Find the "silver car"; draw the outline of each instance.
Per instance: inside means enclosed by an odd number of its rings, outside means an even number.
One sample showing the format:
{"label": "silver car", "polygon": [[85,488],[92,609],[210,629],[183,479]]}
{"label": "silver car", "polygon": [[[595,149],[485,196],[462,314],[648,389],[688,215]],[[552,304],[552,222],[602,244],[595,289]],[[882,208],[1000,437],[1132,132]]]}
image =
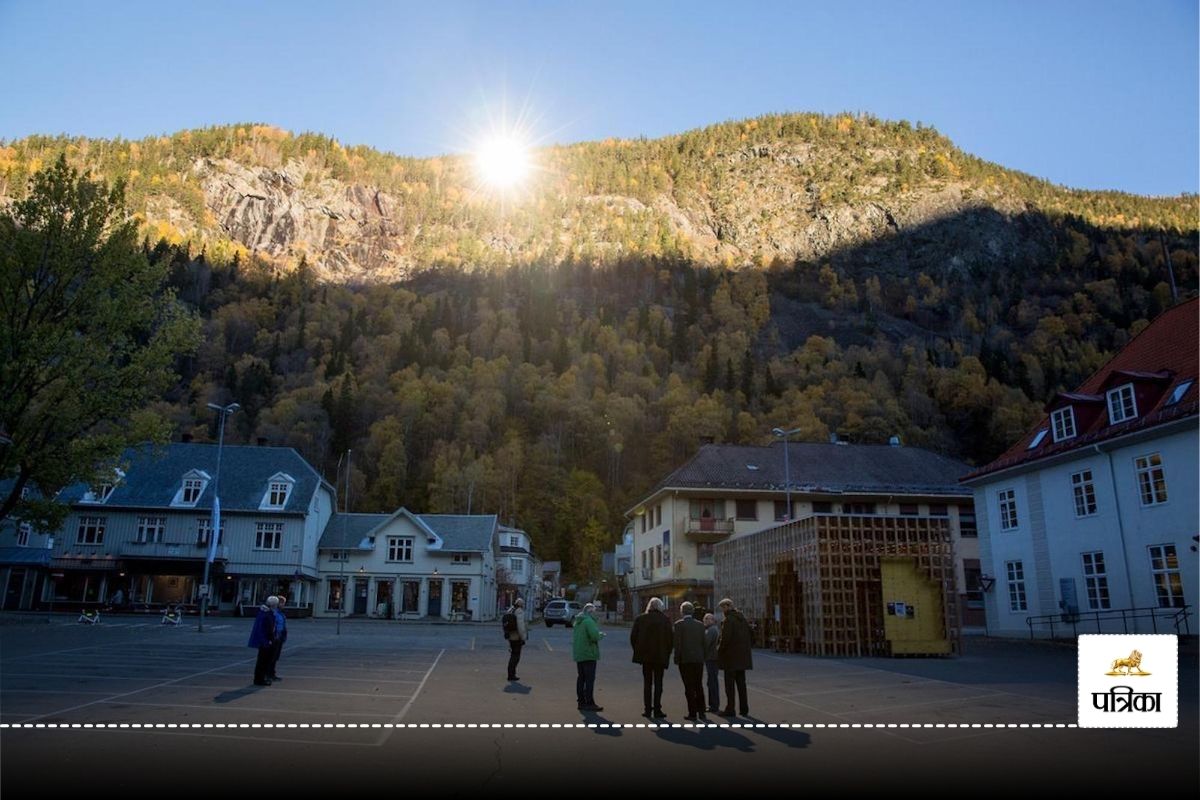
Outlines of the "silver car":
{"label": "silver car", "polygon": [[581,603],[559,599],[548,602],[543,610],[543,616],[546,627],[551,627],[555,624],[562,624],[569,628],[573,627],[573,619],[584,609]]}

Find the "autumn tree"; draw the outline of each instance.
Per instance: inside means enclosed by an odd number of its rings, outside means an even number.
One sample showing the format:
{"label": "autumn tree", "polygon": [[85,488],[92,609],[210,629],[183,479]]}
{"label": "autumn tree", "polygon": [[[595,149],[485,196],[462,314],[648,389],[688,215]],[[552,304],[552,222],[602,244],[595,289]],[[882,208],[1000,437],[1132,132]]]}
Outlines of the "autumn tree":
{"label": "autumn tree", "polygon": [[44,525],[55,522],[55,508],[19,509],[21,489],[33,482],[47,495],[72,482],[94,479],[130,445],[167,432],[137,411],[168,389],[177,378],[173,368],[177,356],[195,350],[199,334],[199,322],[182,308],[167,285],[167,264],[151,264],[138,242],[135,223],[125,213],[123,184],[111,186],[78,173],[62,158],[31,178],[28,195],[0,214],[0,428],[13,440],[11,445],[0,445],[0,477],[15,478],[0,502],[0,519],[16,511],[28,519],[40,512]]}

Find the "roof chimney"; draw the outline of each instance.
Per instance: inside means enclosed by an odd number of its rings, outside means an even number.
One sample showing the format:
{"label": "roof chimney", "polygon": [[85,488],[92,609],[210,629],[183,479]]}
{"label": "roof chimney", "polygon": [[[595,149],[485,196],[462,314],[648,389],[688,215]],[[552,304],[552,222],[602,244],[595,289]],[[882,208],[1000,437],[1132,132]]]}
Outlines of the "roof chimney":
{"label": "roof chimney", "polygon": [[889,445],[893,447],[898,447],[902,446],[901,438],[897,435],[894,435],[889,438]]}
{"label": "roof chimney", "polygon": [[190,432],[185,432],[181,434],[181,442],[186,443],[191,443],[193,440],[193,436]]}

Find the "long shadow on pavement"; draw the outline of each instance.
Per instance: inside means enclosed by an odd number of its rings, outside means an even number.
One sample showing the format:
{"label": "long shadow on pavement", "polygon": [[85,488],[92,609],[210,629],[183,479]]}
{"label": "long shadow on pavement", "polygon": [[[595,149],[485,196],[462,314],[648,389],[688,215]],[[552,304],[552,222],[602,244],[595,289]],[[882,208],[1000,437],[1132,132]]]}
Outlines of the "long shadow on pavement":
{"label": "long shadow on pavement", "polygon": [[734,729],[714,727],[706,728],[682,728],[662,726],[656,732],[657,737],[666,742],[690,746],[702,750],[713,750],[719,748],[730,748],[745,752],[753,752],[755,748],[754,742]]}
{"label": "long shadow on pavement", "polygon": [[252,685],[235,690],[223,692],[214,697],[213,701],[217,703],[227,703],[256,694],[266,688]]}
{"label": "long shadow on pavement", "polygon": [[597,713],[582,711],[584,723],[599,726],[590,729],[594,733],[602,736],[613,737],[613,738],[622,736],[624,731],[619,727],[609,727],[613,722]]}
{"label": "long shadow on pavement", "polygon": [[531,693],[532,689],[531,687],[518,683],[510,682],[505,685],[502,691],[505,693],[527,695]]}
{"label": "long shadow on pavement", "polygon": [[[811,737],[806,731],[790,728],[773,728],[765,727],[751,729],[756,734],[780,743],[790,748],[807,748],[811,742]],[[745,720],[754,723],[763,723],[764,721],[748,715]]]}

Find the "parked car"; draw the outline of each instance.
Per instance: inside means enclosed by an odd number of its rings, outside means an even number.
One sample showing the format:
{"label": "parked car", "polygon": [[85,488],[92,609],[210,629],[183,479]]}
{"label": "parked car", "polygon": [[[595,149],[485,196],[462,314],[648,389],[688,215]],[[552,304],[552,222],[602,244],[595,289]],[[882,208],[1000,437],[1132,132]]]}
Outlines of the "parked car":
{"label": "parked car", "polygon": [[546,627],[551,627],[555,624],[562,624],[569,628],[573,627],[573,620],[575,616],[582,612],[582,604],[576,602],[559,599],[548,602],[543,610],[543,616]]}

